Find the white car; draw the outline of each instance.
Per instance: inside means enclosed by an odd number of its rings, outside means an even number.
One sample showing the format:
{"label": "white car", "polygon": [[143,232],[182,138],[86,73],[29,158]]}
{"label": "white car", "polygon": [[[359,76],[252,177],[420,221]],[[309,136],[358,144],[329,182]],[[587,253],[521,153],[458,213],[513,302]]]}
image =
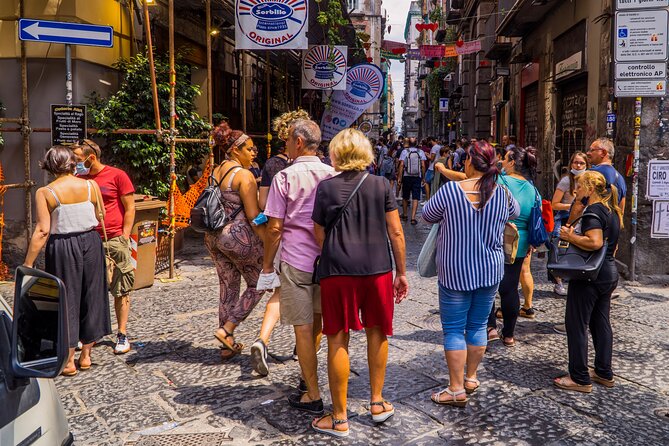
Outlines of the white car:
{"label": "white car", "polygon": [[14,300],[15,318],[12,322],[12,311],[6,301],[0,296],[0,446],[13,446],[43,445],[48,446],[73,445],[73,437],[69,430],[64,410],[52,379],[58,376],[64,367],[68,354],[68,341],[66,294],[63,284],[59,279],[42,271],[19,266],[16,272],[16,284]]}

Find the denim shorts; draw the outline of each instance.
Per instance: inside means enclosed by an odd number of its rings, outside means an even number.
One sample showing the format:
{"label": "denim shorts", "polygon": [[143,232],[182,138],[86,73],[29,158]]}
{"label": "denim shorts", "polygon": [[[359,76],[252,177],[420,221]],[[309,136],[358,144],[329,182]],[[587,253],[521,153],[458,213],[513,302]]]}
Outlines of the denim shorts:
{"label": "denim shorts", "polygon": [[444,347],[445,351],[466,350],[467,346],[482,347],[487,346],[487,333],[486,328],[488,317],[492,307],[499,284],[470,291],[460,291],[448,289],[439,284],[439,297],[441,320],[444,339]]}

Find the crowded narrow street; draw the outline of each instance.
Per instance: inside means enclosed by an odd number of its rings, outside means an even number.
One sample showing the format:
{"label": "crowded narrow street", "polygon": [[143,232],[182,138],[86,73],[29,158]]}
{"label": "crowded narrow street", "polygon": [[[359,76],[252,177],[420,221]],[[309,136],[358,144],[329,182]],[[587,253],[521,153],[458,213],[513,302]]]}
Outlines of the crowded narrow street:
{"label": "crowded narrow street", "polygon": [[[294,338],[290,327],[278,325],[270,341],[270,374],[266,379],[253,374],[247,347],[257,336],[267,295],[235,333],[239,341],[247,345],[241,355],[223,364],[212,328],[217,324],[218,280],[200,236],[189,237],[176,265],[180,281],[156,284],[133,295],[131,353],[114,357],[112,336],[94,348],[92,369],[72,378],[60,377],[56,381],[77,444],[102,446],[195,445],[316,445],[320,444],[381,445],[491,444],[544,445],[597,444],[608,445],[666,445],[669,441],[669,370],[669,288],[628,284],[619,288],[620,297],[613,300],[611,315],[614,333],[613,367],[617,386],[609,389],[597,385],[590,395],[559,391],[551,382],[567,368],[566,337],[553,331],[553,326],[564,321],[565,298],[556,296],[546,279],[543,259],[535,259],[537,319],[519,319],[516,346],[508,349],[498,341],[490,344],[479,372],[481,387],[465,409],[437,406],[430,401],[430,394],[447,382],[435,279],[420,278],[415,271],[416,257],[429,228],[424,222],[416,227],[406,226],[410,295],[395,308],[394,335],[389,338],[389,357],[384,396],[395,403],[397,414],[383,425],[374,425],[369,415],[367,362],[364,335],[352,334],[349,403],[352,436],[341,441],[310,431],[311,416],[292,410],[285,399],[297,386],[299,367],[292,357]],[[326,369],[327,345],[324,339],[319,357],[319,380],[326,407],[330,404]]]}

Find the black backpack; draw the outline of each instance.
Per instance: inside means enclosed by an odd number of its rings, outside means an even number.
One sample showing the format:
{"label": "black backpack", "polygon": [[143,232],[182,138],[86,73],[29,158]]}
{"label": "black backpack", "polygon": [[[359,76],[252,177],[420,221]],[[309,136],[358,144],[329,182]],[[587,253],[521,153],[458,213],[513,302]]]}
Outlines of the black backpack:
{"label": "black backpack", "polygon": [[216,180],[213,174],[209,177],[208,185],[198,198],[190,213],[190,227],[197,232],[203,233],[216,231],[222,228],[235,218],[244,209],[242,204],[229,215],[226,214],[221,188],[222,180],[234,169],[239,169],[239,166],[234,166],[227,170],[219,182]]}

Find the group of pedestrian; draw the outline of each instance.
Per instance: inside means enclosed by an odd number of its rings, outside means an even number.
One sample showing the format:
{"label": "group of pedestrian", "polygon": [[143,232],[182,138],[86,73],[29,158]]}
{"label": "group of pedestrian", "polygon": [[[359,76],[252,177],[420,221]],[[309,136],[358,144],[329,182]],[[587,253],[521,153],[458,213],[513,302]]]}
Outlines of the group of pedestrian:
{"label": "group of pedestrian", "polygon": [[[477,368],[484,354],[487,343],[500,339],[496,318],[503,319],[501,339],[504,346],[515,346],[514,330],[518,315],[534,317],[531,299],[533,288],[529,258],[535,246],[530,245],[533,209],[542,201],[534,184],[538,162],[534,147],[519,147],[510,138],[508,143],[501,153],[503,157],[500,161],[492,146],[482,140],[467,144],[463,172],[458,172],[445,165],[437,165],[434,170],[450,179],[423,208],[423,217],[427,222],[440,225],[436,244],[440,310],[450,382],[448,387],[432,395],[432,400],[439,404],[464,406],[481,384],[477,377]],[[612,332],[609,317],[611,296],[617,285],[618,277],[614,256],[622,223],[625,189],[624,178],[611,166],[615,148],[609,139],[601,138],[592,143],[587,153],[576,152],[570,159],[570,173],[559,181],[553,200],[556,205],[555,219],[561,226],[556,231],[556,237],[585,251],[606,250],[606,260],[594,281],[571,280],[568,285],[565,321],[568,346],[569,374],[555,379],[554,385],[561,389],[589,393],[594,382],[610,387],[614,385],[611,363],[612,351]],[[504,232],[509,224],[518,233],[518,242],[515,259],[505,259]],[[595,348],[594,370],[588,370],[588,328],[592,336]],[[519,283],[526,296],[523,306],[519,304]],[[500,295],[501,308],[495,310],[495,293]],[[556,293],[563,287],[563,281],[557,278]]]}
{"label": "group of pedestrian", "polygon": [[[253,156],[253,140],[242,132],[232,131],[221,146],[225,152],[225,161],[213,171],[215,178],[220,181],[226,214],[235,216],[223,229],[205,235],[206,245],[215,262],[220,282],[219,327],[215,335],[222,345],[221,358],[227,360],[241,353],[244,347],[234,336],[235,328],[248,316],[267,290],[275,290],[267,304],[259,336],[250,349],[253,369],[261,375],[269,374],[268,345],[276,321],[293,326],[300,373],[295,393],[288,397],[289,404],[297,409],[321,416],[311,423],[314,430],[337,436],[346,436],[349,432],[346,403],[349,370],[348,347],[350,330],[365,329],[368,341],[368,356],[370,371],[370,413],[375,422],[383,422],[394,414],[394,406],[382,397],[388,350],[387,336],[392,335],[393,305],[402,301],[408,292],[405,261],[405,244],[394,192],[383,176],[370,175],[368,169],[376,159],[370,142],[360,131],[349,129],[340,132],[329,144],[327,153],[331,166],[318,157],[322,136],[318,124],[305,118],[290,123],[284,151],[269,159],[262,170],[259,191],[249,169]],[[323,333],[328,337],[328,373],[333,405],[333,413],[324,415],[317,371],[317,355]],[[242,276],[248,286],[243,294],[240,289]]]}
{"label": "group of pedestrian", "polygon": [[[49,148],[40,166],[54,177],[53,181],[35,192],[35,205],[37,213],[35,230],[30,241],[23,266],[33,267],[41,250],[45,247],[45,270],[61,279],[65,285],[68,313],[69,357],[61,374],[74,377],[80,370],[89,370],[92,364],[91,352],[94,344],[111,332],[108,292],[113,296],[118,329],[113,353],[122,355],[130,350],[127,327],[130,305],[130,293],[134,285],[134,267],[131,260],[130,237],[135,215],[134,187],[125,171],[101,163],[101,150],[93,140],[85,139],[70,147],[56,146]],[[75,352],[78,348],[82,352],[75,363]],[[112,270],[109,278],[107,265],[111,263]]]}

